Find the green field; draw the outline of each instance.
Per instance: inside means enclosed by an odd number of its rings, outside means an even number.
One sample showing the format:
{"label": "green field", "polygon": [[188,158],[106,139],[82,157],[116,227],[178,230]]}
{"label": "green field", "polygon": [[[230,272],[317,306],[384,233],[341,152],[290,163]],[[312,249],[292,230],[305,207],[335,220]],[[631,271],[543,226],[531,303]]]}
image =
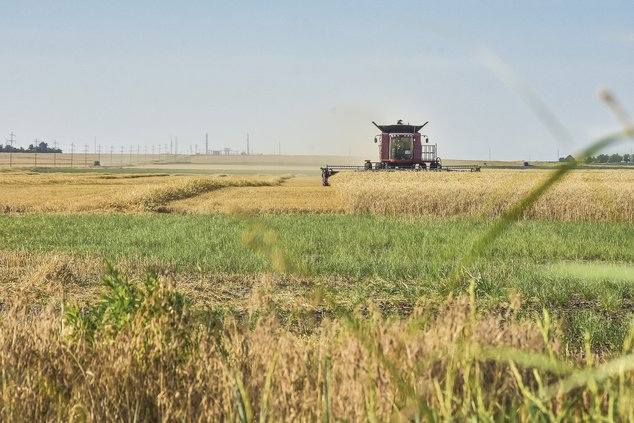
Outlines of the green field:
{"label": "green field", "polygon": [[[367,215],[288,215],[259,217],[145,215],[77,216],[0,216],[0,238],[4,251],[43,252],[66,252],[81,256],[98,257],[113,263],[138,262],[148,266],[171,267],[181,279],[193,274],[252,275],[275,271],[269,258],[250,247],[245,237],[272,236],[272,245],[313,283],[299,283],[280,289],[280,295],[300,295],[309,298],[316,284],[338,292],[341,304],[350,309],[371,300],[378,301],[388,310],[405,313],[421,298],[435,298],[439,303],[448,293],[445,281],[475,239],[491,225],[491,221],[454,219],[423,220],[400,218],[384,218]],[[585,330],[590,333],[595,347],[600,350],[619,350],[631,317],[634,292],[634,225],[622,223],[523,221],[516,224],[484,252],[474,265],[464,271],[463,282],[454,289],[454,294],[465,292],[469,279],[474,278],[480,308],[493,311],[518,293],[522,299],[525,312],[530,313],[546,308],[563,324],[567,342],[580,346]],[[569,265],[564,273],[560,271],[562,262]],[[602,277],[604,268],[615,270]],[[575,265],[580,266],[576,273],[568,271]]]}
{"label": "green field", "polygon": [[[265,271],[267,266],[242,242],[242,234],[255,224],[261,224],[277,233],[281,247],[306,262],[314,274],[360,277],[378,276],[387,279],[434,280],[453,267],[474,240],[491,222],[482,220],[385,218],[368,215],[287,215],[244,218],[220,215],[181,216],[159,215],[67,215],[0,216],[0,239],[5,250],[51,251],[56,250],[84,254],[98,254],[109,260],[147,258],[160,262],[172,261],[188,270],[200,265],[205,271],[231,273],[255,273]],[[521,263],[541,264],[563,260],[594,260],[618,262],[634,262],[634,226],[628,223],[522,221],[514,226],[490,247],[483,259],[513,264],[508,260],[517,260]]]}

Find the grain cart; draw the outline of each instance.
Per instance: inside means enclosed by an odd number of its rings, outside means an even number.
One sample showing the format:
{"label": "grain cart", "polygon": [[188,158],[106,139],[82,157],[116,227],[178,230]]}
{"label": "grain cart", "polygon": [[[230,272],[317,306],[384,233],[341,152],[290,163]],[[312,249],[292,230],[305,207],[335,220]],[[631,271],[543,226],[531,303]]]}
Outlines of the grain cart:
{"label": "grain cart", "polygon": [[440,158],[437,153],[437,144],[430,144],[428,137],[418,132],[430,122],[419,125],[404,124],[400,119],[396,124],[388,125],[379,125],[371,122],[382,132],[374,138],[374,142],[378,144],[379,150],[379,161],[366,160],[364,165],[354,165],[326,166],[321,168],[323,186],[329,186],[329,177],[341,171],[396,171],[400,170],[419,171],[442,171],[480,171],[480,166],[443,166]]}

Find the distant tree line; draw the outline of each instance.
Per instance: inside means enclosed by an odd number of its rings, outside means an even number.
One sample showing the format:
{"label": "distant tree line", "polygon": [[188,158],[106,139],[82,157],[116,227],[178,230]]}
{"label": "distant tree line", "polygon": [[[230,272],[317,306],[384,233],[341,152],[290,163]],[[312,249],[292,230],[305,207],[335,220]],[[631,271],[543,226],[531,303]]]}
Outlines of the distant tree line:
{"label": "distant tree line", "polygon": [[55,148],[49,147],[48,143],[44,142],[40,142],[39,144],[30,144],[26,150],[22,147],[14,147],[10,145],[0,145],[0,152],[26,153],[32,153],[36,152],[41,153],[62,153],[62,150],[59,148]]}
{"label": "distant tree line", "polygon": [[[586,158],[585,163],[590,164],[596,164],[619,163],[630,163],[634,162],[634,155],[626,153],[622,155],[617,153],[612,154],[601,154],[597,156],[590,156]],[[571,154],[566,157],[560,157],[558,162],[571,162],[576,160]]]}
{"label": "distant tree line", "polygon": [[634,158],[631,154],[626,153],[622,155],[617,153],[615,153],[610,155],[606,154],[601,154],[597,156],[591,156],[586,159],[586,163],[615,163],[628,162],[632,162]]}

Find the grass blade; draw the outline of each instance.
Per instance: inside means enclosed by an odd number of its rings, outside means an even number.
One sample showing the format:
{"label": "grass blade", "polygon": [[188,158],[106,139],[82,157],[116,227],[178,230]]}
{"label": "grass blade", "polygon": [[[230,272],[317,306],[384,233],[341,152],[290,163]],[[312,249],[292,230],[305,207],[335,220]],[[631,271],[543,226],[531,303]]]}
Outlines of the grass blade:
{"label": "grass blade", "polygon": [[[473,243],[471,247],[448,278],[446,283],[447,291],[450,292],[454,290],[458,287],[462,270],[473,264],[478,257],[482,256],[486,249],[514,223],[522,217],[523,213],[536,203],[538,199],[554,185],[565,175],[572,170],[578,168],[578,161],[573,161],[564,164],[552,173],[546,180],[513,206],[513,207],[494,223],[488,230]],[[634,134],[634,129],[630,128],[629,129],[605,136],[597,141],[581,153],[579,160],[582,161],[587,157],[592,155]]]}
{"label": "grass blade", "polygon": [[265,423],[267,420],[269,407],[268,400],[272,382],[273,375],[280,355],[278,351],[275,355],[273,360],[268,367],[264,386],[261,400],[260,413],[260,417],[259,419],[260,423]]}
{"label": "grass blade", "polygon": [[564,380],[553,384],[546,389],[546,394],[544,399],[548,400],[558,395],[562,395],[568,393],[574,389],[582,387],[592,383],[599,383],[611,377],[624,375],[625,373],[634,371],[634,352],[615,359],[595,368],[591,368],[577,371]]}

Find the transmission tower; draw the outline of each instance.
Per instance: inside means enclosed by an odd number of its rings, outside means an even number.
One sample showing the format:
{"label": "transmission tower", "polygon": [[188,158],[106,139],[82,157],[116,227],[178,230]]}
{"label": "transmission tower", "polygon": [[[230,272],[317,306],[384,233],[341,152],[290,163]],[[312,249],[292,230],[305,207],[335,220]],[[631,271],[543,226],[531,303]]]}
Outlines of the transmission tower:
{"label": "transmission tower", "polygon": [[5,141],[10,145],[9,153],[10,159],[10,167],[12,167],[12,162],[13,144],[15,139],[15,135],[12,130],[12,132],[10,134],[10,138]]}

